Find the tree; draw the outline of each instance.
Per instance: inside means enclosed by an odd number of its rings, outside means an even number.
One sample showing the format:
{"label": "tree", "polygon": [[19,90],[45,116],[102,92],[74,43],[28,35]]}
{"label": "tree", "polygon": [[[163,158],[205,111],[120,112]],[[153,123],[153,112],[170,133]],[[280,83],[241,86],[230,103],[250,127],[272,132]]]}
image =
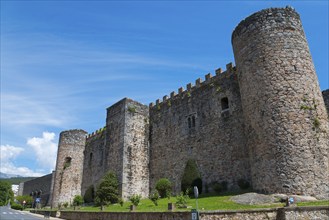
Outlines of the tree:
{"label": "tree", "polygon": [[158,201],[160,197],[157,190],[155,190],[155,192],[149,195],[149,199],[153,202],[155,206],[158,206]]}
{"label": "tree", "polygon": [[172,187],[172,185],[170,181],[166,178],[162,178],[158,180],[155,187],[158,192],[159,192],[160,196],[161,197],[163,198],[168,197],[169,199],[171,191]]}
{"label": "tree", "polygon": [[5,181],[0,181],[0,206],[6,205],[10,199],[10,201],[14,201],[14,194],[12,190],[11,184],[9,182]]}
{"label": "tree", "polygon": [[181,190],[182,192],[186,192],[188,190],[191,196],[193,193],[193,187],[196,186],[198,187],[198,190],[201,195],[202,191],[202,181],[201,176],[198,170],[195,160],[189,159],[191,160],[188,160],[182,177],[181,186]]}
{"label": "tree", "polygon": [[73,205],[75,206],[79,206],[83,204],[84,202],[83,197],[80,195],[76,195],[73,200]]}
{"label": "tree", "polygon": [[103,206],[108,204],[111,203],[117,203],[119,198],[118,187],[119,186],[118,181],[116,175],[112,172],[110,172],[104,176],[100,184],[98,185],[96,193],[96,202],[100,205],[102,210],[103,210]]}

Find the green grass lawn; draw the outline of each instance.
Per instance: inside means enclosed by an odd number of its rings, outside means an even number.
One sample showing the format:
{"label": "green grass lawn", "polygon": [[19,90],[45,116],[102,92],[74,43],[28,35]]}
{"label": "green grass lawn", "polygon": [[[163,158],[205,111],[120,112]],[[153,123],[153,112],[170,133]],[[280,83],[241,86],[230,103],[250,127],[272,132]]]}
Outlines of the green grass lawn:
{"label": "green grass lawn", "polygon": [[329,206],[329,200],[322,200],[320,201],[305,202],[301,202],[297,203],[297,206],[301,207],[302,206]]}
{"label": "green grass lawn", "polygon": [[[266,208],[281,207],[285,204],[281,203],[268,204],[260,205],[243,205],[235,203],[229,199],[232,196],[210,196],[206,197],[204,196],[198,199],[198,209],[207,211],[212,210],[242,210],[247,209]],[[158,200],[158,206],[154,205],[151,200],[147,199],[143,199],[138,206],[136,212],[164,212],[168,211],[168,203],[171,202],[175,203],[177,198],[173,197],[169,200],[165,198]],[[119,212],[123,212],[130,211],[131,202],[125,202],[122,207],[118,204],[112,204],[106,207],[104,211]],[[189,199],[187,204],[187,208],[180,208],[176,207],[175,211],[189,211],[196,208],[196,200],[193,198]],[[100,211],[100,207],[85,206],[78,209],[81,211]],[[65,209],[66,210],[73,210],[73,208]]]}
{"label": "green grass lawn", "polygon": [[[265,208],[270,208],[283,207],[285,203],[278,203],[258,205],[244,205],[238,204],[230,200],[231,197],[236,194],[228,194],[217,195],[211,194],[202,194],[198,200],[198,209],[201,211],[226,210],[243,210]],[[159,199],[158,202],[158,206],[155,206],[151,200],[147,199],[142,199],[136,210],[138,212],[164,212],[168,211],[168,202],[176,203],[176,197],[172,197],[169,201],[167,198]],[[105,207],[104,211],[111,212],[129,212],[130,208],[131,202],[127,201],[121,206],[118,204],[112,204]],[[297,206],[329,206],[329,200],[324,201],[304,202],[297,203]],[[196,208],[196,201],[194,198],[190,198],[187,204],[188,208],[180,208],[176,207],[175,211],[189,211]],[[92,211],[99,212],[101,207],[87,206],[83,206],[79,208],[79,211]],[[69,207],[71,208],[62,209],[64,212],[65,210],[69,211],[73,210],[73,207]]]}

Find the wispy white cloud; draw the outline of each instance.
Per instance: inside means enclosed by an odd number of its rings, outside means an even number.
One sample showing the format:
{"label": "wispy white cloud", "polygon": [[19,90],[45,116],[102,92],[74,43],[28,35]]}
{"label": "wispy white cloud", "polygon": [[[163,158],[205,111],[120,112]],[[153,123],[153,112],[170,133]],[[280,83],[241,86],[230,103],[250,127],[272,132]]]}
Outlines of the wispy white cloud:
{"label": "wispy white cloud", "polygon": [[43,100],[36,100],[31,97],[22,95],[17,95],[3,94],[1,97],[2,108],[1,109],[1,121],[4,126],[23,126],[40,125],[57,126],[61,126],[67,122],[69,118],[64,112],[61,112],[59,106],[55,105],[59,103],[53,103],[50,101],[46,102]]}
{"label": "wispy white cloud", "polygon": [[[198,68],[198,64],[185,62],[163,56],[157,56],[136,51],[132,52],[123,46],[118,48],[112,45],[102,48],[79,39],[73,40],[64,35],[39,32],[24,33],[24,37],[13,31],[2,35],[2,42],[6,42],[2,48],[1,67],[3,85],[1,93],[1,120],[4,129],[13,131],[14,127],[16,133],[21,133],[32,128],[39,128],[43,130],[50,126],[65,129],[76,125],[80,126],[86,120],[81,120],[82,114],[88,115],[95,112],[96,107],[103,103],[110,105],[126,96],[130,97],[137,92],[129,92],[135,87],[129,86],[137,81],[148,86],[161,75],[154,72],[160,70]],[[97,111],[103,112],[104,108]]]}
{"label": "wispy white cloud", "polygon": [[[101,63],[105,62],[116,63],[137,63],[151,65],[155,65],[159,63],[168,66],[172,65],[176,66],[180,64],[177,60],[169,57],[165,58],[157,59],[153,56],[156,54],[143,52],[143,50],[131,51],[131,45],[118,45],[114,42],[109,42],[105,47],[80,39],[71,39],[65,35],[57,34],[52,34],[45,32],[36,32],[24,33],[23,37],[19,32],[6,33],[2,35],[2,41],[5,43],[2,49],[4,55],[1,59],[5,61],[6,65],[15,66],[15,65],[51,63],[55,64],[60,62],[60,64],[73,64],[89,62],[92,63]],[[25,59],[16,59],[16,64],[13,59],[16,55],[21,55]],[[196,64],[185,63],[183,65],[193,66]],[[52,59],[57,57],[61,59]]]}

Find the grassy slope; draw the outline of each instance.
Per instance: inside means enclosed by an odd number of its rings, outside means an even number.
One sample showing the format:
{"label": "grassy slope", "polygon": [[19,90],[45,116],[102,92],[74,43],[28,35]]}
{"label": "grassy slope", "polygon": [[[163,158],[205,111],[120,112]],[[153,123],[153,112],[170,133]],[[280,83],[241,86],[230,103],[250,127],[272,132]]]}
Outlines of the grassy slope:
{"label": "grassy slope", "polygon": [[302,202],[296,204],[299,206],[329,206],[329,200],[323,200],[321,201],[306,202]]}
{"label": "grassy slope", "polygon": [[[269,208],[282,207],[286,204],[282,203],[278,203],[258,205],[243,205],[235,203],[229,199],[234,195],[239,194],[247,192],[248,191],[242,191],[231,194],[233,193],[228,192],[221,195],[209,194],[202,194],[198,200],[198,208],[200,211],[225,210],[243,210],[265,208]],[[165,198],[158,200],[158,206],[155,206],[151,200],[147,199],[142,199],[136,211],[139,212],[164,212],[168,211],[168,202],[175,203],[177,198],[173,197],[169,200]],[[122,207],[118,204],[112,204],[106,207],[104,211],[115,212],[129,212],[131,203],[132,202],[126,201]],[[324,201],[306,202],[297,203],[298,206],[329,206],[329,199]],[[176,207],[175,211],[189,211],[196,208],[196,200],[193,198],[189,199],[187,204],[188,208],[180,208]],[[99,212],[101,207],[88,206],[80,207],[80,211],[92,211]],[[62,209],[65,210],[73,210],[73,206],[72,208]]]}
{"label": "grassy slope", "polygon": [[[263,208],[268,208],[283,207],[284,205],[283,203],[279,203],[259,205],[241,205],[230,201],[230,196],[212,196],[210,197],[205,197],[198,199],[198,207],[200,211],[223,210],[243,210]],[[168,211],[167,208],[168,202],[172,202],[175,203],[176,199],[172,197],[170,201],[167,198],[158,200],[158,206],[156,206],[148,199],[142,199],[137,209],[138,212],[164,212]],[[106,207],[104,211],[115,212],[129,212],[131,203],[129,202],[125,202],[122,208],[119,204],[112,204]],[[296,204],[299,206],[329,206],[329,200],[324,201],[304,202]],[[195,199],[189,199],[188,204],[188,208],[180,208],[176,207],[175,211],[189,211],[196,208],[196,203]],[[99,212],[101,207],[86,206],[79,209],[81,211],[92,211]],[[63,210],[73,210],[73,206],[72,208],[62,209]]]}

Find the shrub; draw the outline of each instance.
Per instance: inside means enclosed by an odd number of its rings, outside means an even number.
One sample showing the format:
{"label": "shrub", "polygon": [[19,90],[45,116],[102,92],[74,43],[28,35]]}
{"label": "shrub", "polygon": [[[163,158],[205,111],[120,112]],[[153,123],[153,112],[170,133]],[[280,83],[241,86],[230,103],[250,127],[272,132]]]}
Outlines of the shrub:
{"label": "shrub", "polygon": [[211,184],[212,185],[212,189],[217,193],[219,193],[227,190],[227,182],[225,181],[221,181],[223,182],[219,183],[216,181]]}
{"label": "shrub", "polygon": [[86,203],[89,203],[94,202],[95,193],[94,190],[94,186],[92,185],[90,186],[89,186],[85,193],[83,198]]}
{"label": "shrub", "polygon": [[23,204],[23,201],[27,202],[25,204],[25,208],[30,207],[31,207],[33,202],[33,198],[31,196],[27,195],[22,195],[24,196],[16,196],[16,200],[19,201],[20,204]]}
{"label": "shrub", "polygon": [[121,198],[118,199],[118,203],[119,203],[122,208],[124,204],[124,202],[122,198]]}
{"label": "shrub", "polygon": [[228,185],[227,181],[222,181],[221,184],[223,188],[223,191],[227,191],[228,189]]}
{"label": "shrub", "polygon": [[157,181],[159,182],[157,182],[155,187],[158,192],[160,196],[160,197],[164,198],[166,197],[170,197],[172,185],[170,181],[166,178],[162,178]]}
{"label": "shrub", "polygon": [[320,124],[320,122],[318,118],[315,118],[313,124],[315,128],[319,128]]}
{"label": "shrub", "polygon": [[241,189],[248,189],[250,186],[250,184],[247,180],[243,179],[239,179],[238,181],[238,185],[240,188]]}
{"label": "shrub", "polygon": [[84,201],[81,195],[76,195],[73,200],[73,205],[75,206],[79,206],[83,204],[84,202]]}
{"label": "shrub", "polygon": [[66,202],[64,203],[63,204],[64,208],[66,208],[70,205],[68,204],[70,203]]}
{"label": "shrub", "polygon": [[212,189],[217,193],[219,193],[223,191],[223,188],[221,184],[216,181],[217,182],[213,182],[212,185]]}
{"label": "shrub", "polygon": [[23,210],[23,209],[22,205],[16,203],[12,203],[14,204],[11,204],[11,208],[17,210]]}
{"label": "shrub", "polygon": [[193,194],[193,190],[194,186],[197,186],[200,195],[202,192],[202,181],[201,176],[198,170],[195,160],[189,159],[191,160],[188,160],[186,165],[184,171],[182,178],[181,185],[181,190],[182,192],[186,192],[186,190],[189,190],[191,196]]}
{"label": "shrub", "polygon": [[149,199],[153,202],[155,206],[158,206],[158,201],[160,197],[158,191],[153,192],[155,193],[150,194]]}
{"label": "shrub", "polygon": [[138,206],[139,203],[141,198],[141,195],[134,195],[136,194],[132,195],[129,199],[132,203],[133,205]]}
{"label": "shrub", "polygon": [[187,204],[189,197],[189,192],[188,189],[185,193],[185,195],[182,191],[176,198],[176,205],[180,208],[187,208]]}
{"label": "shrub", "polygon": [[209,186],[207,182],[205,185],[205,193],[209,193]]}
{"label": "shrub", "polygon": [[61,209],[63,205],[62,203],[58,203],[57,206],[58,210],[62,210]]}

